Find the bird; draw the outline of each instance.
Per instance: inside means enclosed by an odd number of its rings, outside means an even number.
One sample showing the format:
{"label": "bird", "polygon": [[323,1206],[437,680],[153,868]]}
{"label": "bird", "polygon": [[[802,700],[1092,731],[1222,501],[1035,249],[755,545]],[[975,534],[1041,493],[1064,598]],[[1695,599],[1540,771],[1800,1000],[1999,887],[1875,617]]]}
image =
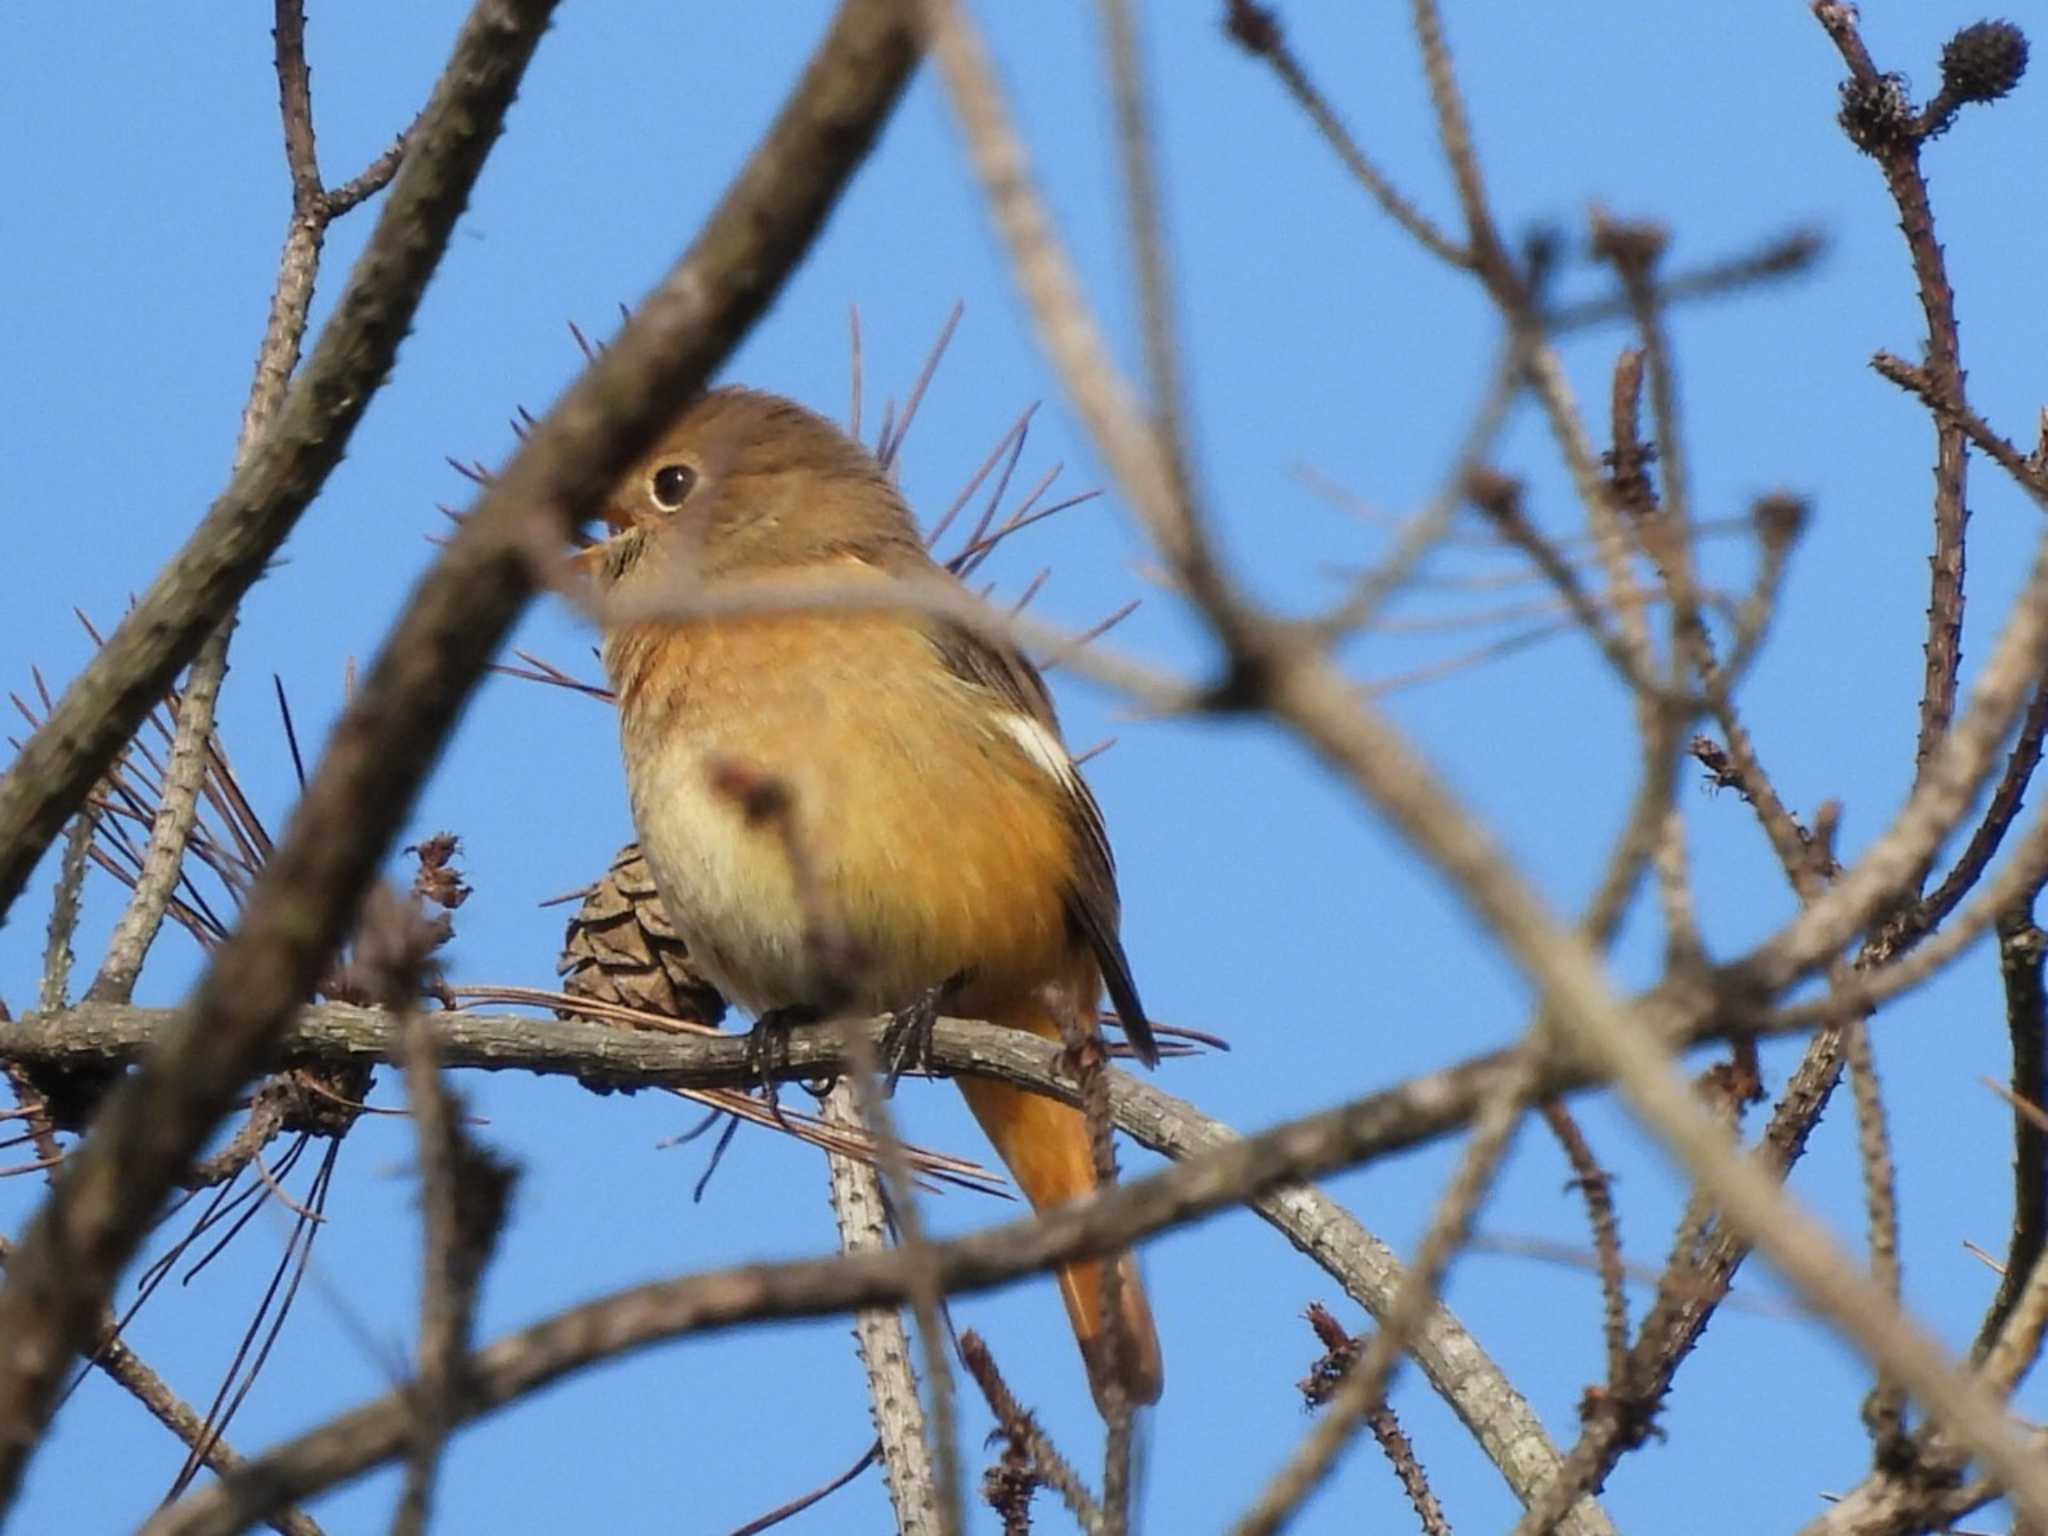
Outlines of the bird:
{"label": "bird", "polygon": [[[609,535],[578,558],[596,588],[604,668],[615,696],[631,813],[663,906],[703,975],[765,1027],[833,1012],[946,1011],[1060,1041],[1062,1016],[1092,1030],[1106,988],[1134,1055],[1155,1066],[1159,1052],[1122,944],[1116,871],[1101,811],[1065,746],[1047,684],[1018,649],[926,606],[791,605],[789,593],[861,591],[866,583],[959,583],[930,557],[908,505],[876,457],[826,418],[775,394],[730,385],[696,397],[616,483],[599,511]],[[1065,1261],[1056,1276],[1096,1404],[1107,1415],[1115,1388],[1129,1404],[1153,1404],[1163,1389],[1163,1359],[1146,1292],[1131,1254]],[[1010,1085],[964,1076],[957,1080],[969,1108],[1033,1208],[1045,1210],[1093,1193],[1099,1180],[1084,1116],[1073,1107]],[[734,802],[734,774],[785,795],[803,865]],[[829,911],[853,958],[819,955],[813,909]],[[660,617],[663,592],[714,598],[711,616]]]}

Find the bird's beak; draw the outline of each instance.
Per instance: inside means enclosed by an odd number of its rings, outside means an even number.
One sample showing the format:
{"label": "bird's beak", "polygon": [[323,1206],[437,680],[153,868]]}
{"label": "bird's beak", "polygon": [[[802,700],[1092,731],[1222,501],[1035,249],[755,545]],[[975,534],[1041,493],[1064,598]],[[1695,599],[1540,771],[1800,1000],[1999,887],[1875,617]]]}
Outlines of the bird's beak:
{"label": "bird's beak", "polygon": [[626,532],[635,526],[635,520],[626,508],[616,503],[611,503],[600,509],[599,517],[611,533],[616,534]]}

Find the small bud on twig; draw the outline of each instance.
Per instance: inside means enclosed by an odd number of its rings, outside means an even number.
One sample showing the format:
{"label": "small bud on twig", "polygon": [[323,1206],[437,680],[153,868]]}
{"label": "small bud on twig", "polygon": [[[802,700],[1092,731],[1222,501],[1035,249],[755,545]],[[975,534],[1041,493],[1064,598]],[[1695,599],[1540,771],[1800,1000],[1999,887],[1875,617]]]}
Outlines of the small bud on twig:
{"label": "small bud on twig", "polygon": [[1852,143],[1865,152],[1877,156],[1902,141],[1917,137],[1929,131],[1917,125],[1903,78],[1896,74],[1883,74],[1868,78],[1845,80],[1840,87],[1841,105],[1837,119]]}
{"label": "small bud on twig", "polygon": [[1802,499],[1787,493],[1770,493],[1759,498],[1750,511],[1758,539],[1768,548],[1782,548],[1795,540],[1803,530],[1808,516],[1808,506]]}
{"label": "small bud on twig", "polygon": [[1251,0],[1227,0],[1224,27],[1229,37],[1252,54],[1259,56],[1271,55],[1280,46],[1282,35],[1280,23],[1271,8],[1256,4]]}
{"label": "small bud on twig", "polygon": [[1945,44],[1941,59],[1942,94],[1961,102],[1992,102],[2010,93],[2021,80],[2029,59],[2029,42],[2019,27],[2010,22],[1985,20],[1962,28]]}

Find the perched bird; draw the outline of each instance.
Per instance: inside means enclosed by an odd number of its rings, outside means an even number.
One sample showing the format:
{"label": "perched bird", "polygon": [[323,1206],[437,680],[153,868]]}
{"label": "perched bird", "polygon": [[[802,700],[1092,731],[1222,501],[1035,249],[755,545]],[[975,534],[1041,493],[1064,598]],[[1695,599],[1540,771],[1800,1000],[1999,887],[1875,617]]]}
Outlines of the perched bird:
{"label": "perched bird", "polygon": [[[1101,812],[1066,751],[1045,684],[1025,657],[942,617],[903,608],[786,607],[690,621],[632,619],[633,602],[674,590],[743,600],[749,587],[849,589],[865,581],[952,581],[928,556],[908,507],[874,457],[822,417],[777,396],[729,387],[697,399],[616,487],[603,513],[614,534],[583,560],[609,600],[602,656],[617,697],[633,819],[662,900],[698,967],[727,997],[760,1017],[836,1005],[853,1011],[897,1011],[942,992],[947,1010],[1059,1040],[1062,1015],[1092,1027],[1105,984],[1135,1052],[1150,1065],[1158,1053],[1119,938],[1119,895]],[[1062,1265],[1058,1281],[1099,1404],[1112,1378],[1135,1403],[1155,1402],[1164,1381],[1159,1345],[1136,1266],[1128,1254]],[[988,1080],[959,1079],[968,1105],[1035,1209],[1090,1193],[1098,1181],[1082,1114],[1050,1099]],[[748,821],[713,781],[737,768],[787,789],[808,873],[803,884],[785,845]],[[828,908],[856,957],[841,976],[821,976],[805,900]],[[1109,1347],[1104,1271],[1116,1264],[1126,1345]]]}

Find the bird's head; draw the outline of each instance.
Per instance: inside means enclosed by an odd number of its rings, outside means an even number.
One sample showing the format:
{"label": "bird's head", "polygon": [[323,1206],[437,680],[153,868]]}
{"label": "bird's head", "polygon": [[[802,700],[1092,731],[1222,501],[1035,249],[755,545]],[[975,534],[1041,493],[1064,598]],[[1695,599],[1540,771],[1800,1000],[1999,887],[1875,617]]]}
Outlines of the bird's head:
{"label": "bird's head", "polygon": [[738,387],[709,392],[685,409],[646,455],[620,478],[600,511],[611,535],[580,559],[601,589],[634,588],[660,578],[715,582],[724,578],[792,572],[854,560],[890,570],[907,558],[922,559],[922,546],[912,516],[884,470],[862,446],[822,417],[784,398]]}

